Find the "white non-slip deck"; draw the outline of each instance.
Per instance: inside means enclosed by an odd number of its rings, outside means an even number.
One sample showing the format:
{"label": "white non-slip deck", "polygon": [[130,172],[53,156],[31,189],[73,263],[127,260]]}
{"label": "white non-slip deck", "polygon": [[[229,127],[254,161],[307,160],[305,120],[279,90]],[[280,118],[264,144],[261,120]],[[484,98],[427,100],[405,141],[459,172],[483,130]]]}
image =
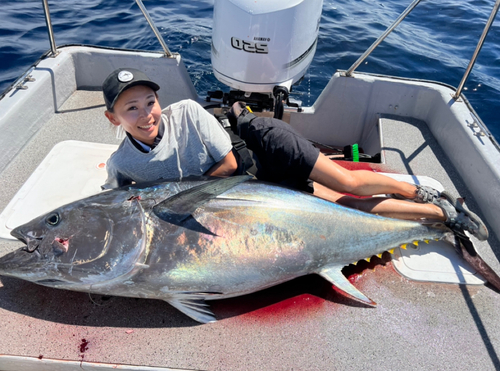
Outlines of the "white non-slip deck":
{"label": "white non-slip deck", "polygon": [[0,215],[0,238],[7,239],[14,239],[10,234],[11,230],[18,226],[26,223],[38,216],[45,214],[58,207],[85,197],[96,194],[101,191],[101,185],[106,181],[106,162],[109,157],[116,149],[117,145],[75,141],[71,140],[58,143],[54,147],[35,170],[5,208]]}

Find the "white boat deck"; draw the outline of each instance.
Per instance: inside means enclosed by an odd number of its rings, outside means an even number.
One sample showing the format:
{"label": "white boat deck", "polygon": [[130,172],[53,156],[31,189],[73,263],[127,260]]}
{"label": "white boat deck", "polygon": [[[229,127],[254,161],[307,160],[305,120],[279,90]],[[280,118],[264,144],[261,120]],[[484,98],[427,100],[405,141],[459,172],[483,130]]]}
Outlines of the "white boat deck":
{"label": "white boat deck", "polygon": [[[163,301],[101,296],[53,289],[7,277],[0,277],[0,354],[33,357],[26,369],[56,369],[43,363],[49,359],[75,361],[66,367],[91,368],[90,362],[196,370],[385,370],[389,369],[408,370],[500,370],[500,348],[499,293],[487,286],[414,282],[404,278],[394,270],[387,253],[381,259],[373,259],[371,264],[360,264],[357,272],[362,274],[351,276],[355,286],[379,304],[376,308],[370,308],[346,298],[332,289],[330,284],[318,276],[307,276],[251,295],[209,303],[219,322],[201,326]],[[119,143],[103,114],[104,107],[100,91],[76,90],[0,175],[0,211],[3,209],[55,144],[65,140],[74,140],[113,144]],[[473,198],[422,121],[407,119],[403,128],[399,118],[391,117],[381,121],[386,167],[395,171],[433,177],[454,194],[467,197],[466,205],[480,214]],[[493,235],[489,240],[475,245],[495,262],[500,252],[498,240]],[[1,240],[0,255],[22,245],[21,243]],[[0,369],[15,370],[7,358],[0,357]],[[60,174],[61,179],[72,174]]]}

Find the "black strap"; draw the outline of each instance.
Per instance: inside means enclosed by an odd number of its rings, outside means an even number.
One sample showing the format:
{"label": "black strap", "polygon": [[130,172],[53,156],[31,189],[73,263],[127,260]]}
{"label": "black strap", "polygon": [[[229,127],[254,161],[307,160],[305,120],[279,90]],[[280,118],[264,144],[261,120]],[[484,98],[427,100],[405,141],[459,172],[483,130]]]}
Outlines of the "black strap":
{"label": "black strap", "polygon": [[248,173],[254,175],[257,173],[257,168],[253,160],[253,155],[251,151],[247,148],[245,141],[240,138],[231,128],[231,126],[227,117],[225,114],[213,114],[219,122],[224,128],[230,137],[233,148],[238,155],[238,168],[234,174],[235,175],[240,175]]}

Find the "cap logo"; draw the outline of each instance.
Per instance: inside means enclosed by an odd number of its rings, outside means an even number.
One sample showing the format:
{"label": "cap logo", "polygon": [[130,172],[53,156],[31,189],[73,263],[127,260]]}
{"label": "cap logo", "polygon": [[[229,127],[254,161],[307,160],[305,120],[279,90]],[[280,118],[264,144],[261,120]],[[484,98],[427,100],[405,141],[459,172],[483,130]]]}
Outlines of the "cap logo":
{"label": "cap logo", "polygon": [[128,71],[124,70],[125,71],[120,71],[118,75],[118,80],[123,83],[131,81],[134,77],[132,73]]}

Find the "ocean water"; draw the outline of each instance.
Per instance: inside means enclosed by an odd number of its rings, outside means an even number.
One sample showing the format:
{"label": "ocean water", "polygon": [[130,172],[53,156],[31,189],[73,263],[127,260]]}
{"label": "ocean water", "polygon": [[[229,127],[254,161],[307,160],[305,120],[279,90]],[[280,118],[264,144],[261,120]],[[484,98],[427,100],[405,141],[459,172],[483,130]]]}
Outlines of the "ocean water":
{"label": "ocean water", "polygon": [[[460,82],[493,7],[495,0],[428,0],[420,3],[414,10],[357,70],[367,72],[440,81],[456,87]],[[347,69],[399,15],[410,4],[412,0],[324,0],[318,45],[315,57],[303,80],[293,89],[294,98],[301,100],[305,106],[312,105],[336,69]],[[49,5],[57,45],[70,44],[84,44],[146,50],[162,50],[135,2],[131,0],[50,0]],[[144,3],[171,50],[182,54],[192,80],[199,94],[204,95],[207,90],[229,90],[214,77],[210,64],[210,51],[213,5],[213,0],[189,0],[185,1],[147,0]],[[0,0],[2,5],[0,16],[0,93],[4,90],[46,51],[50,49],[41,0]],[[464,93],[474,108],[496,139],[500,141],[500,124],[498,113],[500,109],[500,22],[498,18],[493,24],[473,70],[466,84]]]}

